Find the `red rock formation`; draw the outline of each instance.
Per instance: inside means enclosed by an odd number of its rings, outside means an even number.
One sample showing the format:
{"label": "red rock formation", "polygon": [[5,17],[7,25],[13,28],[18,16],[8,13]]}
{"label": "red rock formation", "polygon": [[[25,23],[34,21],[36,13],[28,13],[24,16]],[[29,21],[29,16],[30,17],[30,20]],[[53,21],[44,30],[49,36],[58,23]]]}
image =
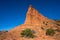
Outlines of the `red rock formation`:
{"label": "red rock formation", "polygon": [[[53,20],[49,19],[48,18],[44,16],[40,13],[34,8],[33,9],[32,5],[30,5],[27,12],[26,17],[25,23],[24,24],[17,27],[10,31],[11,32],[15,32],[11,34],[13,34],[17,36],[19,38],[21,38],[18,40],[57,40],[55,39],[54,38],[54,37],[47,36],[46,34],[46,29],[49,28],[57,29],[58,28],[56,24],[54,23],[57,23]],[[36,34],[35,34],[37,37],[33,39],[23,38],[18,36],[19,34],[20,36],[21,31],[27,28],[28,28],[29,28],[36,31]],[[42,30],[41,28],[42,26],[45,30]]]}
{"label": "red rock formation", "polygon": [[[7,37],[9,37],[3,40],[60,40],[58,39],[54,36],[53,37],[49,36],[46,35],[46,29],[49,28],[57,29],[58,28],[55,21],[47,18],[47,17],[44,16],[40,13],[34,8],[32,6],[31,4],[28,9],[28,11],[26,15],[26,19],[24,24],[21,25],[16,27],[13,29],[9,31]],[[20,32],[21,34],[22,29],[23,30],[27,28],[29,28],[35,31],[36,33],[35,32],[36,37],[34,38],[29,38],[21,37]],[[42,26],[44,29],[44,30],[41,28]]]}
{"label": "red rock formation", "polygon": [[41,14],[34,8],[30,5],[27,13],[26,16],[25,24],[34,25],[42,24],[41,23],[41,19],[42,21],[41,17],[45,17]]}
{"label": "red rock formation", "polygon": [[[32,5],[29,6],[27,14],[26,14],[26,20],[25,20],[25,23],[24,23],[25,25],[40,25],[41,27],[42,25],[46,24],[47,26],[50,25],[50,26],[55,26],[53,25],[55,23],[55,21],[49,19],[41,14],[41,13],[38,12],[35,8],[32,7]],[[49,24],[47,25],[47,24]]]}

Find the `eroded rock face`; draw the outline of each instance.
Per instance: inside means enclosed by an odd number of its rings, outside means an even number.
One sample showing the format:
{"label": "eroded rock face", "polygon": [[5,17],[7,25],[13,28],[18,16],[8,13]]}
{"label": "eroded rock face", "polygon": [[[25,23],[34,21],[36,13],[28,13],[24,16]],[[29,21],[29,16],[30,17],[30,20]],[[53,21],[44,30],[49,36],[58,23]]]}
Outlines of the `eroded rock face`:
{"label": "eroded rock face", "polygon": [[40,13],[34,8],[33,9],[32,5],[30,5],[27,12],[26,17],[26,19],[24,25],[33,25],[46,26],[52,26],[50,27],[55,26],[55,21],[52,20],[47,18],[47,17],[44,16]]}
{"label": "eroded rock face", "polygon": [[[48,18],[44,16],[40,13],[34,8],[33,9],[32,5],[30,5],[27,12],[26,17],[25,23],[21,25],[16,27],[13,29],[7,32],[9,33],[5,34],[8,36],[4,38],[6,39],[2,39],[4,40],[60,40],[59,37],[60,39],[60,36],[56,36],[59,35],[60,35],[60,32],[56,32],[58,33],[54,36],[47,36],[46,33],[46,29],[50,28],[57,29],[58,29],[59,26],[60,28],[60,26],[56,25],[56,22],[54,20],[48,19]],[[21,37],[21,34],[20,34],[22,30],[26,29],[27,28],[31,29],[35,31],[35,36],[37,37],[33,38],[29,38]],[[43,27],[43,28],[42,29],[42,27]],[[56,39],[56,37],[57,37],[57,38]]]}
{"label": "eroded rock face", "polygon": [[36,10],[36,9],[31,6],[33,5],[30,5],[28,11],[26,15],[26,19],[24,24],[35,25],[41,24],[41,20],[44,18],[46,18],[41,14]]}

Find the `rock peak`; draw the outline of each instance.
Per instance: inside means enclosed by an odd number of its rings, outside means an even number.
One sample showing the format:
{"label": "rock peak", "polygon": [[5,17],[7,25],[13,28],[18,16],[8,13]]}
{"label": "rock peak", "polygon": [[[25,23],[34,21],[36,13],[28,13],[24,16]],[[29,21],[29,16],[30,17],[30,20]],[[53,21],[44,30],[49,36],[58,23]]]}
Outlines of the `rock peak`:
{"label": "rock peak", "polygon": [[44,16],[40,13],[33,7],[31,6],[33,5],[30,5],[27,12],[26,17],[25,23],[23,24],[34,25],[41,25],[45,22],[51,22],[49,21],[53,22],[55,21],[51,20]]}
{"label": "rock peak", "polygon": [[[36,9],[31,6],[29,6],[26,16],[26,18],[25,23],[19,26],[18,26],[11,30],[6,33],[5,32],[1,34],[0,32],[0,40],[60,40],[60,32],[58,31],[60,29],[60,25],[58,23],[58,26],[54,20],[53,21],[49,19],[42,15],[41,16],[41,12],[40,14]],[[24,31],[23,30],[27,29],[27,28],[32,30],[34,36],[37,36],[34,38],[30,38],[29,36],[29,39],[27,35],[27,37],[24,37],[26,36],[22,37],[23,35],[20,34]],[[53,37],[50,35],[46,35],[46,30],[51,28],[52,28],[52,29],[57,31],[56,32],[53,36]],[[57,28],[58,30],[56,30]],[[54,31],[54,32],[55,32],[56,31]],[[6,36],[8,37],[5,37]]]}
{"label": "rock peak", "polygon": [[29,25],[33,24],[31,25],[36,24],[40,24],[40,21],[42,17],[45,17],[40,13],[36,10],[36,9],[31,6],[33,5],[30,5],[27,12],[26,17],[25,24],[29,24]]}

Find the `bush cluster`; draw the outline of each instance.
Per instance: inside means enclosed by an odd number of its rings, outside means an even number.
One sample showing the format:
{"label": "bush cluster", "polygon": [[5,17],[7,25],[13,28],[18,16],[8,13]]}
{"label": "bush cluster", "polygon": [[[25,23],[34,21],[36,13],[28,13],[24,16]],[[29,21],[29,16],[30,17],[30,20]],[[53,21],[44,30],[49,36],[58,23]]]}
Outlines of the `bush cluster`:
{"label": "bush cluster", "polygon": [[27,37],[32,38],[34,37],[34,35],[32,31],[33,30],[26,28],[28,29],[26,29],[21,32],[21,36],[23,37]]}
{"label": "bush cluster", "polygon": [[55,34],[55,30],[51,28],[46,30],[46,35],[54,36],[53,35]]}

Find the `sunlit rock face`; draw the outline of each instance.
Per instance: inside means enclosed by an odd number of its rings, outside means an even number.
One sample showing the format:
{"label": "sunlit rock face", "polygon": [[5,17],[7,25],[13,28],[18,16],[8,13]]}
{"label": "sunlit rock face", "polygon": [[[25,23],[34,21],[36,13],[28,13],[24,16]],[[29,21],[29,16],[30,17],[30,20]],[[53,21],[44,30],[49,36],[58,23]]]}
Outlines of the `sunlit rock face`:
{"label": "sunlit rock face", "polygon": [[[30,5],[27,12],[26,17],[25,23],[24,24],[28,25],[26,24],[31,25],[38,25],[42,26],[44,23],[47,24],[52,22],[53,23],[55,21],[48,19],[48,18],[44,16],[40,13],[34,8],[33,9],[32,5]],[[52,27],[52,24],[51,25]]]}
{"label": "sunlit rock face", "polygon": [[39,13],[35,8],[33,8],[30,4],[28,11],[26,15],[26,19],[24,24],[35,25],[41,24],[41,17],[44,17],[40,14]]}
{"label": "sunlit rock face", "polygon": [[[10,30],[10,31],[7,32],[7,33],[4,33],[4,35],[2,34],[2,36],[0,36],[0,40],[60,40],[60,36],[59,35],[60,35],[60,32],[56,32],[56,34],[54,36],[48,36],[46,35],[46,29],[48,29],[48,28],[59,29],[60,28],[60,26],[56,25],[56,22],[54,20],[49,19],[47,17],[44,16],[36,10],[34,7],[32,7],[32,5],[29,6],[28,10],[26,15],[26,18],[24,24],[22,24],[22,25],[18,26]],[[21,37],[21,34],[20,34],[22,32],[22,30],[25,30],[26,28],[28,28],[34,31],[35,33],[34,34],[36,37],[32,38]],[[43,27],[43,28],[42,27]],[[4,36],[5,35],[5,36]],[[3,37],[2,37],[3,36]]]}

